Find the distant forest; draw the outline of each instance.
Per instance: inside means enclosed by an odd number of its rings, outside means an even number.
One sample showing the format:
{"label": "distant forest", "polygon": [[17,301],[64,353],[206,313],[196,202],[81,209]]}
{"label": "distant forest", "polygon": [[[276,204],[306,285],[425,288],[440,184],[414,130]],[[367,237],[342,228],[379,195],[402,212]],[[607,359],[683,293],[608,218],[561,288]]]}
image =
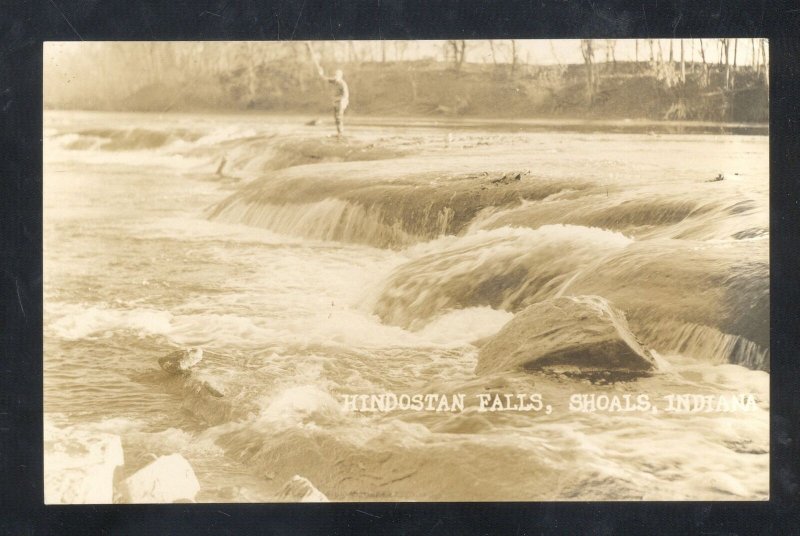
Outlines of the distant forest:
{"label": "distant forest", "polygon": [[[428,115],[525,118],[578,117],[756,122],[768,121],[768,53],[765,39],[689,39],[659,40],[624,40],[625,59],[618,59],[620,47],[618,40],[575,40],[569,49],[559,41],[545,62],[532,62],[530,40],[476,41],[453,40],[436,42],[327,41],[312,43],[315,55],[329,73],[341,67],[352,92],[349,113],[367,115]],[[316,75],[306,42],[94,42],[57,44],[45,49],[45,104],[46,108],[142,111],[258,111],[312,115],[328,113],[331,105],[329,87]],[[559,61],[559,49],[580,51],[579,60],[568,63]]]}

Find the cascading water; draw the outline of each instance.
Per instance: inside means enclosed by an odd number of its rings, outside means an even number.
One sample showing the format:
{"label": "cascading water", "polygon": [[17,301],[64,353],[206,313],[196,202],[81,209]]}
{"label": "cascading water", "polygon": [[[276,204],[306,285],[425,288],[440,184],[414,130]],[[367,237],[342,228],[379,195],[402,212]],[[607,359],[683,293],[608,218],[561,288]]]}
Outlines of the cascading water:
{"label": "cascading water", "polygon": [[[200,501],[277,501],[284,484],[299,474],[332,500],[492,500],[763,499],[769,495],[769,305],[767,139],[759,136],[524,133],[509,135],[463,132],[457,149],[446,146],[442,130],[418,127],[360,127],[353,139],[341,144],[297,120],[244,116],[47,113],[45,119],[44,229],[45,233],[44,404],[48,422],[121,435],[128,475],[157,455],[179,452],[190,461],[201,483]],[[476,376],[478,346],[529,304],[570,294],[601,296],[625,314],[633,334],[656,352],[661,368],[647,378],[607,384],[513,371]],[[455,411],[352,412],[343,405],[344,396],[386,393],[466,395],[537,392],[553,406],[552,413]],[[755,410],[739,413],[587,413],[568,410],[574,392],[593,396],[647,393],[653,401],[673,394],[727,396],[754,394]],[[158,368],[157,358],[187,346],[202,346],[205,357],[191,376],[169,376]],[[725,181],[706,182],[722,171]]]}

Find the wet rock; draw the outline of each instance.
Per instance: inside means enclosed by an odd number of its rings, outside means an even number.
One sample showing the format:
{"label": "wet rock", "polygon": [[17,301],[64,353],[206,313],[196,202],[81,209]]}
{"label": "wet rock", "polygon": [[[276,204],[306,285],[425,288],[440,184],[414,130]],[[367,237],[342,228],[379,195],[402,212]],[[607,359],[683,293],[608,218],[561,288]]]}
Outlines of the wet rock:
{"label": "wet rock", "polygon": [[85,430],[77,428],[59,429],[50,423],[46,423],[44,433],[44,480],[45,504],[109,504],[113,502],[114,470],[125,462],[120,437],[116,435]]}
{"label": "wet rock", "polygon": [[324,494],[314,487],[312,483],[307,479],[298,475],[294,475],[283,487],[278,496],[280,500],[291,502],[329,502],[329,500]]}
{"label": "wet rock", "polygon": [[685,356],[738,364],[755,369],[769,370],[770,324],[770,273],[768,240],[752,242],[746,241],[643,240],[610,255],[595,269],[582,271],[569,286],[569,293],[577,295],[602,295],[625,312],[631,329],[648,346],[663,354],[678,353]]}
{"label": "wet rock", "polygon": [[[488,172],[486,160],[458,157],[443,159],[441,163],[428,157],[400,158],[402,149],[394,145],[371,149],[349,142],[345,144],[312,145],[306,150],[299,147],[292,154],[291,166],[281,165],[282,173],[265,175],[251,182],[215,206],[209,215],[211,219],[266,228],[280,233],[316,239],[362,243],[380,247],[400,248],[444,235],[457,235],[473,223],[478,213],[487,208],[513,206],[523,201],[536,201],[565,190],[574,191],[591,188],[592,182],[581,178],[554,179],[536,176],[536,180],[527,180],[527,171],[504,160],[493,160]],[[326,155],[320,160],[309,159],[309,154]],[[367,160],[385,160],[384,165],[376,165]],[[303,166],[301,164],[329,162],[325,165]],[[276,156],[271,163],[278,165]]]}
{"label": "wet rock", "polygon": [[160,358],[158,362],[162,369],[171,374],[187,374],[189,370],[203,359],[203,352],[202,348],[191,348],[178,350]]}
{"label": "wet rock", "polygon": [[482,374],[519,369],[536,370],[562,370],[574,375],[593,374],[611,372],[610,377],[619,374],[629,377],[655,370],[655,362],[649,351],[645,349],[630,331],[623,313],[616,309],[604,298],[596,296],[577,296],[556,298],[531,305],[520,312],[480,349],[476,373]]}
{"label": "wet rock", "polygon": [[121,492],[122,502],[131,503],[168,503],[193,501],[200,488],[199,483],[191,466],[187,460],[179,454],[174,454],[167,456],[162,456],[124,480],[121,485]]}
{"label": "wet rock", "polygon": [[204,391],[214,397],[218,398],[222,398],[225,396],[223,390],[219,387],[214,384],[213,381],[205,380],[201,384]]}
{"label": "wet rock", "polygon": [[501,185],[510,184],[514,182],[520,181],[522,177],[531,174],[527,169],[523,171],[506,173],[497,178],[490,181],[492,185]]}
{"label": "wet rock", "polygon": [[221,160],[215,173],[219,176],[224,176],[223,170],[225,166],[227,163],[227,159],[223,156]]}

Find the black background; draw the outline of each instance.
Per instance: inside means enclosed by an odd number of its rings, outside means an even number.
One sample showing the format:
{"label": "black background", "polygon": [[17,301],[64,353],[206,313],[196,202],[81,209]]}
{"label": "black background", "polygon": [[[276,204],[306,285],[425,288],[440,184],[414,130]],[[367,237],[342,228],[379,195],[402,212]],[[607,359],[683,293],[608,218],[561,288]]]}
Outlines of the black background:
{"label": "black background", "polygon": [[[0,264],[0,496],[0,534],[309,534],[385,533],[394,534],[657,534],[800,534],[796,509],[800,495],[798,425],[800,420],[799,327],[800,279],[798,247],[800,202],[798,148],[800,137],[800,6],[796,2],[719,0],[707,3],[659,1],[637,3],[548,0],[522,2],[430,0],[425,1],[355,0],[256,2],[181,0],[154,2],[124,0],[0,0]],[[43,506],[42,456],[42,42],[50,40],[142,40],[552,38],[606,38],[681,37],[766,37],[770,38],[771,270],[771,498],[770,502],[665,503],[406,503],[258,505],[217,504],[193,505]]]}

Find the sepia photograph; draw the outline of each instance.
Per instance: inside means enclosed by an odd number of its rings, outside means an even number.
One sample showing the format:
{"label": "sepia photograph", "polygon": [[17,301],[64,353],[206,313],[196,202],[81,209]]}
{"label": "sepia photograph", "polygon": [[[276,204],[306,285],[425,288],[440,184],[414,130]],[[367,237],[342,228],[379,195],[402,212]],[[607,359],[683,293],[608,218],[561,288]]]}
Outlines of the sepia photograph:
{"label": "sepia photograph", "polygon": [[44,499],[46,504],[181,503],[630,501],[768,501],[770,497],[770,275],[769,44],[766,38],[578,39],[255,41],[52,41],[43,43],[43,321]]}

